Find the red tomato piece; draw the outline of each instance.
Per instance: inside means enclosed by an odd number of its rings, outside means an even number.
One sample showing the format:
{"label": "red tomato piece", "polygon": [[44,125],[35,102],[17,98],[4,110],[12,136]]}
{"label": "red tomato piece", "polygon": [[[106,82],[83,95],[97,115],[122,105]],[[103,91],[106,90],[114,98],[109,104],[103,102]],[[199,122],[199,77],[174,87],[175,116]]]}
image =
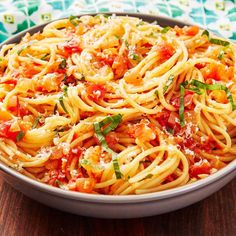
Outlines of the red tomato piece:
{"label": "red tomato piece", "polygon": [[11,126],[13,122],[11,121],[7,121],[5,122],[0,124],[0,137],[7,138],[13,140],[15,143],[17,140],[17,138],[18,134],[22,131],[15,131],[17,132],[10,131]]}
{"label": "red tomato piece", "polygon": [[16,85],[17,84],[17,80],[13,78],[12,79],[0,82],[0,84],[7,84]]}
{"label": "red tomato piece", "polygon": [[199,31],[199,27],[197,26],[186,26],[182,28],[181,28],[177,26],[176,26],[173,28],[176,33],[177,36],[185,35],[186,36],[195,36]]}
{"label": "red tomato piece", "polygon": [[[191,105],[193,100],[194,92],[190,91],[185,91],[184,100],[184,107],[187,107]],[[178,96],[176,97],[171,99],[170,103],[176,108],[179,109],[180,105],[180,96]]]}
{"label": "red tomato piece", "polygon": [[184,27],[184,34],[188,36],[195,36],[199,31],[199,27],[197,26],[191,26],[187,27]]}
{"label": "red tomato piece", "polygon": [[116,134],[115,132],[111,132],[107,134],[105,138],[107,143],[110,148],[112,148],[118,143],[119,139]]}
{"label": "red tomato piece", "polygon": [[87,193],[92,193],[93,191],[93,189],[95,185],[95,180],[92,178],[78,178],[76,181],[76,187],[77,191]]}
{"label": "red tomato piece", "polygon": [[106,91],[106,89],[103,85],[99,84],[90,84],[92,85],[88,85],[86,89],[87,94],[89,99],[95,102],[99,102],[98,101],[103,99],[105,95]]}
{"label": "red tomato piece", "polygon": [[209,79],[213,79],[219,81],[227,81],[232,79],[233,77],[233,67],[229,67],[222,64],[208,64],[203,68],[202,67],[201,71],[205,80]]}
{"label": "red tomato piece", "polygon": [[71,54],[75,53],[79,53],[83,50],[82,49],[79,44],[75,39],[73,39],[68,42],[63,43],[59,46],[59,50],[61,50],[61,54],[65,56],[65,57],[69,57]]}
{"label": "red tomato piece", "polygon": [[128,70],[129,66],[129,61],[127,56],[122,55],[120,56],[115,57],[114,61],[112,65],[112,70],[113,68],[114,74],[116,79],[123,77],[127,70]]}
{"label": "red tomato piece", "polygon": [[205,161],[201,161],[197,163],[196,163],[190,167],[189,172],[190,176],[196,178],[197,178],[199,174],[210,174],[211,166],[209,162]]}
{"label": "red tomato piece", "polygon": [[161,43],[157,46],[157,50],[159,54],[162,61],[165,61],[172,57],[172,56],[175,52],[175,51],[174,47],[169,43],[167,42],[163,42]]}

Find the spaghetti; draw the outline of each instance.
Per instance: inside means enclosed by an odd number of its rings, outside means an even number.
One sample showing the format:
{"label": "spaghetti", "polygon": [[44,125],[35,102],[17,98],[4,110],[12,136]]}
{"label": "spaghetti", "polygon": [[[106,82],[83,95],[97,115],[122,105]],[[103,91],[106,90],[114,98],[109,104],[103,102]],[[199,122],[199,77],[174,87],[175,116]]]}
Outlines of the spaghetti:
{"label": "spaghetti", "polygon": [[156,24],[151,24],[134,17],[97,15],[93,16],[72,17],[49,23],[42,31],[32,35],[27,33],[18,44],[4,45],[0,52],[0,156],[1,162],[38,181],[67,190],[90,193],[123,195],[128,194],[141,194],[159,191],[185,185],[206,177],[222,168],[236,157],[236,106],[234,102],[236,97],[235,68],[235,45],[211,35],[195,26],[163,28]]}

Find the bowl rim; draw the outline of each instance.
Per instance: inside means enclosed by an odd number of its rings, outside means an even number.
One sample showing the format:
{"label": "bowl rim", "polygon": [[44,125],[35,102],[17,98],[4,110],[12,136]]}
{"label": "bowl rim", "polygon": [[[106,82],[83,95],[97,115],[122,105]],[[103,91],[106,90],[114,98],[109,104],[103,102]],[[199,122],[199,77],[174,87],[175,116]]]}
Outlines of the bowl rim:
{"label": "bowl rim", "polygon": [[[72,191],[68,191],[39,182],[29,177],[24,175],[16,170],[0,162],[0,170],[14,178],[21,181],[30,186],[48,194],[57,196],[63,198],[71,199],[85,202],[102,203],[111,204],[115,203],[119,204],[129,203],[134,204],[140,202],[156,201],[158,200],[176,197],[205,187],[217,181],[226,176],[232,174],[234,178],[236,175],[236,159],[231,161],[227,166],[206,178],[197,181],[193,183],[158,192],[136,195],[109,195],[93,194],[83,193]],[[164,16],[160,16],[149,14],[136,13],[122,12],[102,12],[100,13],[93,13],[77,14],[78,17],[85,15],[110,14],[110,15],[114,14],[120,16],[126,16],[137,17],[142,19],[145,18],[158,22],[158,19],[171,22],[177,25],[193,25],[188,22],[184,22],[180,20],[173,19],[169,17]],[[6,44],[8,44],[12,41],[16,40],[24,35],[28,32],[40,31],[43,27],[52,22],[52,21],[46,23],[35,26],[25,30],[11,37],[0,44],[0,48]],[[56,19],[55,21],[60,19]]]}

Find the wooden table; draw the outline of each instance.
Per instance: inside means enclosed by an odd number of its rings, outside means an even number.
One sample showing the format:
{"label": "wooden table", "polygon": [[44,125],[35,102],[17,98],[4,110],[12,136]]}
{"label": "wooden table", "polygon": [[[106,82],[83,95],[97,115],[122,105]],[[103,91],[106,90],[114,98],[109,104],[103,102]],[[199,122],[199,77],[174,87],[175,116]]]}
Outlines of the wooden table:
{"label": "wooden table", "polygon": [[12,187],[0,180],[0,236],[7,236],[15,235],[19,236],[38,235],[42,236],[53,235],[76,235],[80,236],[85,235],[107,235],[111,236],[116,235],[123,236],[136,235],[134,236],[151,235],[166,236],[171,235],[184,236],[188,235],[199,236],[205,235],[222,236],[232,236],[236,235],[236,181],[234,180],[224,188],[208,198],[187,208],[170,213],[158,216],[137,219],[123,220],[118,220],[98,219],[78,216],[66,213],[47,207],[28,198],[13,189]]}

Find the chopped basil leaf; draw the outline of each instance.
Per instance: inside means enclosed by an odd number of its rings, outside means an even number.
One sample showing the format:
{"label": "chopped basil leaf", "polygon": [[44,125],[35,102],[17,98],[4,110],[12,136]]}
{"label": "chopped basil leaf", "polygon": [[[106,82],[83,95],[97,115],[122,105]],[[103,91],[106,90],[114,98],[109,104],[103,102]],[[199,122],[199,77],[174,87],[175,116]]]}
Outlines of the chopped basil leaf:
{"label": "chopped basil leaf", "polygon": [[64,189],[65,189],[65,187],[57,178],[55,182],[57,184],[59,188]]}
{"label": "chopped basil leaf", "polygon": [[214,44],[225,46],[227,46],[231,43],[230,42],[218,39],[214,38],[209,39],[210,42]]}
{"label": "chopped basil leaf", "polygon": [[225,46],[231,45],[230,44],[230,42],[215,38],[210,38],[210,35],[208,31],[206,30],[204,30],[202,34],[202,36],[205,35],[209,38],[209,42],[213,43],[214,44]]}
{"label": "chopped basil leaf", "polygon": [[79,21],[78,17],[71,15],[69,18],[69,20],[71,23],[72,24],[75,26],[77,26],[79,24],[80,20]]}
{"label": "chopped basil leaf", "polygon": [[236,104],[234,103],[232,95],[228,88],[226,87],[224,91],[226,92],[227,99],[230,101],[232,108],[233,111],[236,110]]}
{"label": "chopped basil leaf", "polygon": [[205,30],[202,32],[202,36],[206,35],[209,39],[209,31]]}
{"label": "chopped basil leaf", "polygon": [[157,89],[154,93],[158,98],[159,96],[158,90]]}
{"label": "chopped basil leaf", "polygon": [[120,36],[115,34],[114,36],[118,39],[122,38]]}
{"label": "chopped basil leaf", "polygon": [[49,53],[45,54],[42,58],[41,56],[41,60],[46,60],[46,58],[51,54]]}
{"label": "chopped basil leaf", "polygon": [[163,94],[165,94],[165,93],[168,89],[171,84],[172,84],[174,77],[174,75],[170,75],[168,79],[166,84],[163,89]]}
{"label": "chopped basil leaf", "polygon": [[171,134],[173,135],[174,134],[174,130],[172,128],[168,127],[166,127],[166,131]]}
{"label": "chopped basil leaf", "polygon": [[64,132],[65,131],[64,127],[56,127],[53,131],[57,132],[55,133]]}
{"label": "chopped basil leaf", "polygon": [[149,174],[144,178],[145,179],[143,180],[148,179],[153,177],[153,174]]}
{"label": "chopped basil leaf", "polygon": [[180,85],[180,105],[179,110],[180,124],[182,128],[185,124],[184,117],[184,86],[182,85]]}
{"label": "chopped basil leaf", "polygon": [[53,114],[56,114],[56,112],[58,108],[58,104],[56,103],[53,110]]}
{"label": "chopped basil leaf", "polygon": [[66,113],[68,114],[69,113],[66,108],[64,104],[63,97],[63,95],[59,97],[59,101],[61,106],[65,112]]}
{"label": "chopped basil leaf", "polygon": [[136,25],[137,27],[145,24],[143,21],[141,21]]}
{"label": "chopped basil leaf", "polygon": [[169,26],[164,27],[161,31],[161,33],[166,33],[172,28]]}
{"label": "chopped basil leaf", "polygon": [[32,126],[32,129],[35,129],[38,125],[39,121],[42,117],[42,115],[39,115],[35,120]]}
{"label": "chopped basil leaf", "polygon": [[65,69],[67,64],[66,60],[64,57],[59,65],[59,69]]}
{"label": "chopped basil leaf", "polygon": [[67,96],[68,86],[65,85],[63,89],[64,95]]}
{"label": "chopped basil leaf", "polygon": [[[94,128],[96,136],[99,142],[104,150],[112,155],[112,159],[114,171],[117,179],[120,179],[122,176],[117,158],[117,153],[116,153],[111,149],[109,147],[106,141],[105,136],[107,134],[118,126],[121,121],[122,116],[119,113],[118,115],[114,115],[106,118],[100,122],[95,122],[94,124]],[[106,125],[109,124],[102,132],[101,128]]]}
{"label": "chopped basil leaf", "polygon": [[68,77],[67,74],[64,74],[64,77],[62,81],[63,82],[65,83]]}
{"label": "chopped basil leaf", "polygon": [[26,47],[23,47],[17,51],[17,54],[20,55],[21,53]]}
{"label": "chopped basil leaf", "polygon": [[129,44],[127,40],[124,41],[126,47],[129,48]]}
{"label": "chopped basil leaf", "polygon": [[219,84],[206,84],[202,82],[196,80],[192,80],[191,84],[197,87],[198,88],[200,88],[206,90],[222,90],[226,92],[227,99],[228,99],[231,104],[233,112],[236,108],[236,104],[234,103],[232,95],[228,88],[226,86]]}
{"label": "chopped basil leaf", "polygon": [[24,131],[21,131],[17,134],[16,139],[17,143],[19,141],[24,137],[25,133]]}
{"label": "chopped basil leaf", "polygon": [[107,135],[110,131],[112,131],[117,128],[117,127],[120,123],[122,120],[122,115],[120,114],[117,115],[109,116],[105,118],[105,119],[100,122],[99,123],[100,127],[102,127],[108,124],[110,124],[102,131],[103,135]]}
{"label": "chopped basil leaf", "polygon": [[223,50],[221,50],[218,55],[217,57],[220,61],[221,60],[224,58],[225,51]]}
{"label": "chopped basil leaf", "polygon": [[140,61],[140,57],[136,54],[132,53],[134,54],[131,54],[131,59],[133,60]]}

